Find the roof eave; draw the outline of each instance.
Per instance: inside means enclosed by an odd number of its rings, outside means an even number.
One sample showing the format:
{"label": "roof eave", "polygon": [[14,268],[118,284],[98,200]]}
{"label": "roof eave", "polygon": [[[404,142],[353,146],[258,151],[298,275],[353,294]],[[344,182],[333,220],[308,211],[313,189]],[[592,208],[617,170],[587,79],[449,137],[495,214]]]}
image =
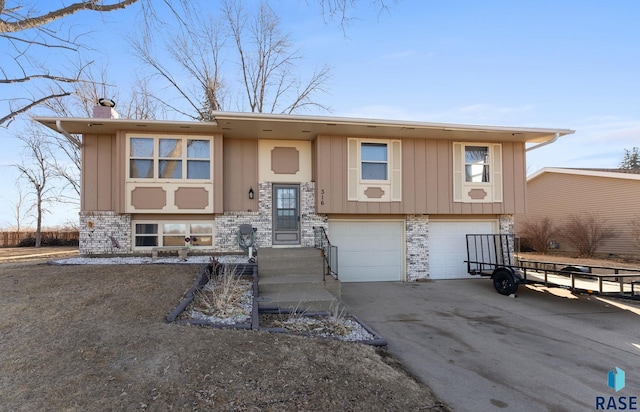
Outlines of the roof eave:
{"label": "roof eave", "polygon": [[118,119],[34,117],[34,120],[58,132],[57,122],[67,131],[73,134],[112,134],[119,130],[146,132],[201,133],[221,133],[230,138],[280,138],[309,140],[319,135],[328,135],[335,134],[368,136],[372,137],[427,138],[480,141],[484,139],[530,143],[540,143],[575,132],[568,129],[558,129],[454,124],[339,117],[229,112],[214,112],[212,122]]}

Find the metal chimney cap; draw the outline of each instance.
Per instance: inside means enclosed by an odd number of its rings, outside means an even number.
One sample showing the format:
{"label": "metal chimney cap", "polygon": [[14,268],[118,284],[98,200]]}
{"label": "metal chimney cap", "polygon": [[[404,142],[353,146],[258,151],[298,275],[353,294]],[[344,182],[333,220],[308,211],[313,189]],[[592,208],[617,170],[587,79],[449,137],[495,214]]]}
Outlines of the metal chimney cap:
{"label": "metal chimney cap", "polygon": [[113,108],[116,105],[114,101],[109,99],[101,98],[98,101],[99,105]]}

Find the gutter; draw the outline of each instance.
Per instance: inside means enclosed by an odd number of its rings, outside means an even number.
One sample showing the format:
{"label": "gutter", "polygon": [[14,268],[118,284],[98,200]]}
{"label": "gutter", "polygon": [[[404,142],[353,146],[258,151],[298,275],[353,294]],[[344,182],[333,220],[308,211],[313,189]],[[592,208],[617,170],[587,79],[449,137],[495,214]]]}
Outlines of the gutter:
{"label": "gutter", "polygon": [[56,126],[59,132],[65,136],[69,142],[78,148],[81,148],[81,143],[75,138],[66,130],[63,128],[61,120],[56,120]]}
{"label": "gutter", "polygon": [[559,139],[560,135],[560,133],[556,132],[553,138],[528,148],[526,148],[526,152],[536,149],[549,144],[553,143]]}

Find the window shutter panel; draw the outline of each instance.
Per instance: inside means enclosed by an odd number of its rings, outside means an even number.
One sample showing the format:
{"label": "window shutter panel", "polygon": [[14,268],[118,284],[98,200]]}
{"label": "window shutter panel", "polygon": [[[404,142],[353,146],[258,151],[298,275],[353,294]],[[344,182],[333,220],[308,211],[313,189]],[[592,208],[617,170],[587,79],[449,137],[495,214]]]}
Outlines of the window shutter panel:
{"label": "window shutter panel", "polygon": [[499,203],[503,201],[503,193],[502,170],[502,161],[501,144],[492,144],[492,152],[491,164],[493,171],[492,175],[493,197],[493,201]]}
{"label": "window shutter panel", "polygon": [[347,187],[349,201],[357,201],[358,199],[357,193],[358,183],[358,143],[357,139],[349,138],[348,141],[348,172],[347,181],[348,189]]}
{"label": "window shutter panel", "polygon": [[460,143],[453,143],[453,202],[463,202],[463,181],[464,177],[463,150],[463,145]]}
{"label": "window shutter panel", "polygon": [[402,201],[402,182],[401,161],[402,157],[401,146],[401,141],[397,140],[393,140],[391,143],[391,166],[390,164],[391,172],[390,180],[391,186],[391,201]]}

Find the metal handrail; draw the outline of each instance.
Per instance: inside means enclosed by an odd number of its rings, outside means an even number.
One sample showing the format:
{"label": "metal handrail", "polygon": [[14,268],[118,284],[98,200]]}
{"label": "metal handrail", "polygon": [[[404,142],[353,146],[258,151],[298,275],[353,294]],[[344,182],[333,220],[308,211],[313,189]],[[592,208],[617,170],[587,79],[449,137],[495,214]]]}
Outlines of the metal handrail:
{"label": "metal handrail", "polygon": [[338,247],[331,244],[325,231],[324,227],[319,227],[313,226],[314,234],[314,247],[323,251],[324,262],[323,265],[323,281],[324,281],[327,273],[331,275],[336,279],[338,279]]}

